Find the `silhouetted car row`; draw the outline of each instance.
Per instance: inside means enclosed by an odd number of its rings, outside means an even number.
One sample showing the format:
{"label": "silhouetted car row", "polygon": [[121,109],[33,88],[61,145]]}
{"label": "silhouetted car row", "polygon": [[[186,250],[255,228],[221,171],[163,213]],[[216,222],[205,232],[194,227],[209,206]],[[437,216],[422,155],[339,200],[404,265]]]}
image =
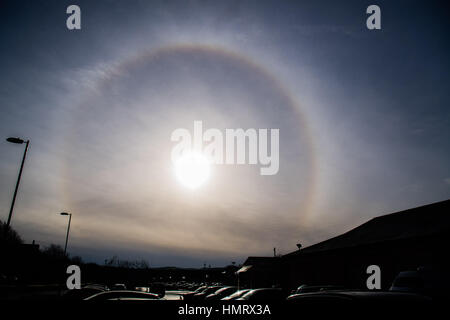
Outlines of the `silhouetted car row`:
{"label": "silhouetted car row", "polygon": [[268,288],[246,289],[239,289],[234,286],[203,286],[194,291],[182,294],[182,299],[189,301],[206,301],[229,300],[249,300],[253,301],[260,300],[267,300],[276,301],[283,300],[287,297],[280,288]]}
{"label": "silhouetted car row", "polygon": [[136,287],[135,290],[127,290],[125,284],[115,284],[109,287],[101,285],[88,285],[76,290],[69,290],[63,295],[63,299],[68,300],[86,300],[95,301],[118,300],[158,300],[163,297],[165,292],[162,292],[157,288],[159,292],[150,292],[150,287]]}
{"label": "silhouetted car row", "polygon": [[187,293],[182,295],[185,300],[194,302],[197,301],[229,300],[248,301],[269,301],[274,302],[287,300],[293,303],[311,303],[334,302],[338,303],[345,302],[364,302],[369,301],[392,302],[425,302],[432,299],[419,293],[400,291],[371,291],[351,290],[336,286],[325,285],[323,286],[310,286],[302,285],[290,295],[286,295],[284,291],[280,288],[268,288],[246,289],[239,290],[235,287],[231,287],[227,286],[223,287],[218,286],[208,287],[199,287],[196,291]]}
{"label": "silhouetted car row", "polygon": [[[347,289],[341,286],[329,285],[302,285],[288,293],[279,288],[259,288],[249,289],[217,284],[209,285],[197,284],[189,286],[195,291],[188,291],[184,288],[180,291],[169,291],[168,294],[190,302],[229,300],[252,301],[267,301],[274,302],[287,300],[293,303],[352,302],[364,301],[397,302],[424,302],[432,300],[432,282],[423,270],[402,272],[396,277],[388,291],[367,291]],[[148,287],[137,287],[133,290],[126,290],[125,284],[115,284],[109,287],[98,285],[88,285],[79,290],[70,290],[64,295],[64,299],[97,301],[108,300],[164,300],[166,291],[163,283],[154,283]]]}
{"label": "silhouetted car row", "polygon": [[116,290],[112,291],[106,291],[99,293],[93,295],[89,297],[83,300],[95,301],[116,300],[158,300],[161,298],[157,295],[152,293],[148,293],[139,291],[123,290]]}

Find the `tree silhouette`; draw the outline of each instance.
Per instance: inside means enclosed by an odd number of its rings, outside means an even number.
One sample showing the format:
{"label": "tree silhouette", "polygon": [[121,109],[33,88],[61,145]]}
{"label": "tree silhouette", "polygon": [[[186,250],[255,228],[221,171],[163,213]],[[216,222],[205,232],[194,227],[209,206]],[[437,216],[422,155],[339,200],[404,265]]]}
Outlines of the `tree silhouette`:
{"label": "tree silhouette", "polygon": [[2,221],[0,221],[0,244],[8,246],[14,245],[18,245],[23,243],[23,241],[17,232],[5,223]]}
{"label": "tree silhouette", "polygon": [[66,256],[64,253],[64,249],[59,245],[53,244],[51,244],[43,250],[43,253],[49,257],[52,258],[57,259],[57,260],[66,258]]}

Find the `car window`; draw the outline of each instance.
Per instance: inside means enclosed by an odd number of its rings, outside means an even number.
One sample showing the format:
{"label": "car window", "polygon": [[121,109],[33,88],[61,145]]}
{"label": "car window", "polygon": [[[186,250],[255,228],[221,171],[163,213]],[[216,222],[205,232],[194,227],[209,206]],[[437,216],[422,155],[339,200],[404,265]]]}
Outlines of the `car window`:
{"label": "car window", "polygon": [[416,277],[400,277],[395,280],[394,285],[396,287],[402,287],[419,289],[424,287],[423,281],[420,278]]}

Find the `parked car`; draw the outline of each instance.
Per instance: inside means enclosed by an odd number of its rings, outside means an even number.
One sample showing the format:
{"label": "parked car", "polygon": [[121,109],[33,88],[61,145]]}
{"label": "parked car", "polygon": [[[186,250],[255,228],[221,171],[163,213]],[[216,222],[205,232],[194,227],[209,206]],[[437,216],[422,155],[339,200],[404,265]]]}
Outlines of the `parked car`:
{"label": "parked car", "polygon": [[113,285],[109,288],[112,290],[127,290],[126,285],[122,283],[117,283]]}
{"label": "parked car", "polygon": [[448,296],[448,289],[449,281],[444,273],[428,268],[420,267],[415,271],[403,271],[398,274],[394,280],[389,290],[395,292],[406,292],[422,294],[438,299]]}
{"label": "parked car", "polygon": [[107,291],[95,294],[83,300],[95,301],[118,300],[159,300],[160,298],[155,294],[136,291],[122,290],[116,290],[112,291]]}
{"label": "parked car", "polygon": [[221,299],[222,300],[235,300],[241,297],[249,291],[251,290],[249,289],[245,289],[237,291],[230,295]]}
{"label": "parked car", "polygon": [[245,294],[236,300],[260,301],[264,301],[266,300],[273,301],[284,300],[286,297],[282,290],[279,288],[261,288],[257,289],[250,290]]}
{"label": "parked car", "polygon": [[106,288],[102,286],[96,285],[88,285],[78,290],[69,290],[64,293],[62,297],[65,300],[82,300],[98,293],[105,292]]}
{"label": "parked car", "polygon": [[422,293],[424,290],[424,280],[417,271],[405,271],[399,273],[394,280],[390,288],[390,291],[409,292],[418,292]]}
{"label": "parked car", "polygon": [[237,291],[237,287],[231,286],[228,287],[225,287],[221,288],[215,292],[206,296],[205,299],[205,300],[209,300],[213,301],[220,300],[224,297],[225,297]]}
{"label": "parked car", "polygon": [[301,285],[295,290],[294,290],[292,294],[309,293],[322,291],[337,290],[342,290],[345,288],[341,286],[329,285],[316,285],[312,286],[308,285]]}
{"label": "parked car", "polygon": [[213,293],[217,291],[219,289],[224,287],[222,286],[211,286],[204,290],[203,292],[199,293],[193,295],[192,298],[195,301],[200,301],[205,299],[208,295]]}
{"label": "parked car", "polygon": [[208,288],[207,286],[201,286],[194,290],[194,291],[181,294],[183,300],[187,300],[188,301],[192,300],[194,295],[202,292]]}
{"label": "parked car", "polygon": [[432,300],[430,298],[422,295],[411,293],[394,292],[386,291],[320,291],[311,293],[295,294],[288,297],[287,300],[294,303],[304,304],[315,303],[336,303],[343,304],[355,302],[375,302],[379,303],[386,302],[403,303],[428,302]]}
{"label": "parked car", "polygon": [[156,283],[151,283],[150,287],[149,288],[149,292],[155,294],[156,294],[161,298],[165,296],[166,288],[164,284],[165,283],[154,282]]}

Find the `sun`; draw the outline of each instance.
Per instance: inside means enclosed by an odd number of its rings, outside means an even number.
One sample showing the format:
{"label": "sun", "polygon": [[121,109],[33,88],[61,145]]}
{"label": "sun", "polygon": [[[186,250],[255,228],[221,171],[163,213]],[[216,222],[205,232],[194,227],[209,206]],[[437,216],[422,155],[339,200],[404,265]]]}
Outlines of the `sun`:
{"label": "sun", "polygon": [[178,180],[182,185],[191,189],[196,189],[205,183],[209,179],[210,173],[210,163],[208,159],[203,155],[199,153],[191,152],[180,157],[175,163],[175,173]]}

